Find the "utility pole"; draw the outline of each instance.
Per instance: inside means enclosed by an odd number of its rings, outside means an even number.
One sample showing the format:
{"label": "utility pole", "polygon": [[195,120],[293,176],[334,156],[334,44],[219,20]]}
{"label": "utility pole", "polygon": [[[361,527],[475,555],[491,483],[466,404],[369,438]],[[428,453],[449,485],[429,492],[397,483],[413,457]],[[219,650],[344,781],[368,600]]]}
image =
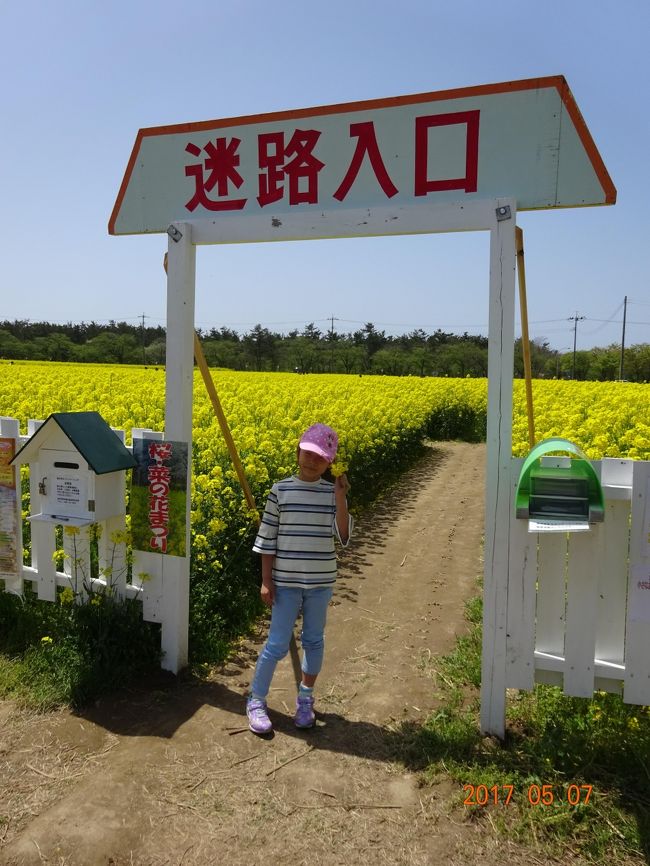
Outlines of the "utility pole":
{"label": "utility pole", "polygon": [[577,325],[578,321],[585,319],[585,316],[578,316],[577,310],[575,315],[567,320],[574,321],[574,330],[573,353],[572,370],[572,374],[571,378],[575,380],[575,372],[576,352],[577,330]]}
{"label": "utility pole", "polygon": [[621,350],[619,379],[622,381],[624,378],[624,361],[625,339],[626,318],[627,296],[625,296],[624,299],[623,320],[622,329]]}
{"label": "utility pole", "polygon": [[146,366],[145,342],[145,314],[142,314],[141,318],[142,320],[141,332],[142,336],[142,358],[143,366]]}
{"label": "utility pole", "polygon": [[330,373],[333,372],[334,360],[334,321],[339,318],[332,315],[330,318],[331,322],[330,337]]}

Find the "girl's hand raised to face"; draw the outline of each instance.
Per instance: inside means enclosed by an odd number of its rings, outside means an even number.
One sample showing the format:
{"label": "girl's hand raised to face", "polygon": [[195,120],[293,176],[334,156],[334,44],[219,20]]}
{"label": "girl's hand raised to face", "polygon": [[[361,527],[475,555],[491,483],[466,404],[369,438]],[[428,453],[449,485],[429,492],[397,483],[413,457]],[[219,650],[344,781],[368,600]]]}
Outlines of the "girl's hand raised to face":
{"label": "girl's hand raised to face", "polygon": [[345,473],[340,475],[335,478],[335,493],[341,495],[346,495],[350,488],[349,482]]}

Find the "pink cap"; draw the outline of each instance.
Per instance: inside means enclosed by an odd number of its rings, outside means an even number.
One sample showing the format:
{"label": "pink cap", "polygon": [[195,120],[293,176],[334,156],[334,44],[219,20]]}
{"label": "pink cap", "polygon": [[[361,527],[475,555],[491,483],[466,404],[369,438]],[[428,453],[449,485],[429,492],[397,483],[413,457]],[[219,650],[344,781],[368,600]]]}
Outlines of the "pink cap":
{"label": "pink cap", "polygon": [[321,423],[317,423],[309,427],[303,434],[299,443],[299,449],[313,452],[326,459],[330,464],[335,460],[338,443],[338,434],[330,427]]}

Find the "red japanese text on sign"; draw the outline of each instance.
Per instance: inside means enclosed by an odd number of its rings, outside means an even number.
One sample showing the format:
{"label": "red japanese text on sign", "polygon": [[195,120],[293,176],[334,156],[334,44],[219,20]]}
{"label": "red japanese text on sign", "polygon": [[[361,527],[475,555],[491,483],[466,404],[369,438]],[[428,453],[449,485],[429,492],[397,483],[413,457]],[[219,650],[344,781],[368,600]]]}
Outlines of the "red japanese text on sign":
{"label": "red japanese text on sign", "polygon": [[172,452],[172,444],[169,442],[155,442],[149,445],[149,456],[158,463],[170,459]]}
{"label": "red japanese text on sign", "polygon": [[258,204],[262,207],[283,198],[285,175],[289,180],[289,201],[291,205],[305,203],[314,204],[318,202],[318,172],[324,167],[324,163],[313,155],[313,150],[321,133],[315,130],[296,130],[285,149],[283,132],[259,134],[258,138],[259,184]]}
{"label": "red japanese text on sign", "polygon": [[[423,196],[429,192],[454,189],[461,189],[468,193],[477,191],[478,178],[479,111],[471,111],[416,117],[415,148],[415,196]],[[466,124],[467,128],[465,163],[465,176],[453,179],[435,180],[429,178],[428,154],[429,130],[438,127],[455,125]]]}
{"label": "red japanese text on sign", "polygon": [[382,189],[389,199],[398,193],[398,189],[392,182],[385,167],[378,145],[373,122],[350,124],[350,135],[357,137],[357,145],[349,168],[340,186],[332,196],[342,202],[347,195],[360,169],[364,158],[367,154],[374,173]]}
{"label": "red japanese text on sign", "polygon": [[[413,181],[415,196],[423,196],[436,191],[459,189],[468,194],[478,189],[478,151],[480,110],[467,111],[415,117],[413,160]],[[262,208],[285,198],[288,185],[288,204],[319,204],[318,175],[326,165],[314,152],[322,135],[322,131],[296,129],[286,143],[284,131],[261,133],[257,136],[258,205]],[[185,204],[186,210],[193,211],[200,206],[210,211],[242,210],[248,202],[248,198],[230,198],[231,186],[239,190],[245,180],[238,169],[240,162],[238,151],[241,141],[238,137],[210,140],[202,149],[192,142],[186,144],[185,151],[196,157],[205,154],[203,161],[185,166],[185,175],[194,179],[194,194]],[[345,200],[354,184],[366,158],[383,193],[389,199],[400,192],[386,168],[373,120],[349,124],[349,136],[358,139],[349,166],[332,197],[340,202]],[[430,139],[435,129],[466,125],[465,166],[463,177],[435,179],[435,166],[430,165]]]}
{"label": "red japanese text on sign", "polygon": [[[246,203],[246,198],[230,200],[226,199],[229,193],[228,187],[231,182],[238,190],[244,181],[237,169],[241,158],[236,154],[241,140],[233,137],[227,144],[226,138],[217,138],[215,142],[209,141],[203,149],[207,155],[204,162],[185,166],[185,175],[194,178],[195,186],[194,194],[184,207],[193,212],[199,204],[210,211],[241,210]],[[201,155],[201,149],[190,141],[184,150],[197,158]],[[215,189],[219,200],[210,199],[207,195]],[[205,178],[204,169],[208,174]]]}
{"label": "red japanese text on sign", "polygon": [[171,443],[167,442],[157,443],[149,445],[149,456],[154,462],[148,467],[147,474],[149,497],[149,507],[148,520],[150,531],[150,547],[158,550],[163,553],[167,551],[167,545],[169,530],[169,497],[171,474],[170,468],[164,465],[164,461],[171,458],[173,449]]}

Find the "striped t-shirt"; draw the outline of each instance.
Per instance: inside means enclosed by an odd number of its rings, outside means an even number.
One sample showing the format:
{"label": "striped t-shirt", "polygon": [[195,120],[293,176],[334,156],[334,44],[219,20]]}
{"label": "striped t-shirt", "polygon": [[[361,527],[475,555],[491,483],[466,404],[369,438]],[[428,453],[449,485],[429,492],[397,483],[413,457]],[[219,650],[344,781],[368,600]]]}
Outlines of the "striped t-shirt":
{"label": "striped t-shirt", "polygon": [[[274,584],[287,587],[310,588],[334,585],[336,577],[336,555],[334,545],[334,537],[341,541],[336,522],[336,511],[334,485],[322,478],[314,482],[301,481],[296,475],[275,483],[269,495],[253,549],[256,553],[275,555],[272,574]],[[349,535],[352,529],[352,517],[349,521]]]}

